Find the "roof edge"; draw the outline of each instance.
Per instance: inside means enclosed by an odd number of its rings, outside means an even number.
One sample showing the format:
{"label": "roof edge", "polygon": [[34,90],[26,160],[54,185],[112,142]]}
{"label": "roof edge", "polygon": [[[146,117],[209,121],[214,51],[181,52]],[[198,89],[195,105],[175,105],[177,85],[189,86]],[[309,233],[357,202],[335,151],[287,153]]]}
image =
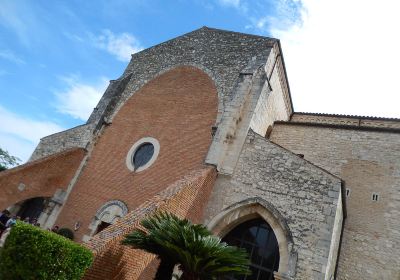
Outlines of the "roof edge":
{"label": "roof edge", "polygon": [[274,38],[259,35],[244,33],[239,32],[220,29],[208,27],[209,26],[201,26],[203,27],[194,30],[172,38],[154,45],[153,45],[138,52],[131,54],[131,57],[133,57],[151,49],[155,48],[161,45],[166,44],[177,39],[194,34],[201,31],[215,32],[226,33],[236,34],[237,35],[251,37],[263,39],[267,41],[273,41],[273,43],[269,46],[273,48],[273,44],[279,40]]}
{"label": "roof edge", "polygon": [[366,116],[354,115],[340,114],[326,113],[306,112],[294,112],[293,115],[300,115],[319,116],[331,117],[344,118],[362,119],[379,120],[391,121],[400,122],[400,118],[381,117],[375,116]]}
{"label": "roof edge", "polygon": [[284,121],[275,121],[274,124],[281,125],[305,126],[316,127],[326,128],[343,129],[350,130],[371,131],[381,132],[396,133],[400,133],[400,129],[398,128],[381,127],[365,126],[344,125],[336,124],[317,123],[313,122],[306,122]]}
{"label": "roof edge", "polygon": [[343,179],[329,171],[321,167],[306,159],[301,157],[297,154],[290,150],[274,142],[269,139],[265,138],[253,131],[253,133],[254,133],[265,140],[266,141],[279,148],[292,155],[293,157],[298,158],[305,163],[312,166],[317,169],[324,173],[328,176],[330,176],[341,182],[343,182]]}
{"label": "roof edge", "polygon": [[283,53],[281,44],[279,39],[273,39],[276,40],[277,46],[278,44],[279,55],[282,62],[283,70],[284,73],[287,86],[288,94],[289,99],[292,112],[291,116],[292,115],[295,113],[292,96],[291,93],[290,85],[287,72],[285,63]]}
{"label": "roof edge", "polygon": [[0,172],[0,177],[6,176],[7,175],[11,173],[17,172],[22,169],[28,168],[30,167],[41,163],[58,157],[64,155],[71,154],[78,151],[82,151],[85,153],[88,151],[84,148],[77,147],[73,147],[60,152],[49,155],[32,161],[29,161],[25,163],[6,170]]}

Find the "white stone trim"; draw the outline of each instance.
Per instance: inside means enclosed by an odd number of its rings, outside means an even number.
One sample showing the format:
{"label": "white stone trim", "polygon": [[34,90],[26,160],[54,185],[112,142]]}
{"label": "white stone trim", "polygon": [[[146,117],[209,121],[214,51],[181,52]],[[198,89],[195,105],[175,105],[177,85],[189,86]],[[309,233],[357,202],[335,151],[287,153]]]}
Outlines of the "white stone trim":
{"label": "white stone trim", "polygon": [[118,200],[111,200],[102,205],[97,211],[91,222],[88,227],[90,233],[83,236],[83,242],[87,242],[94,235],[97,230],[98,226],[102,221],[108,223],[113,224],[120,218],[124,216],[128,213],[128,208],[126,204],[122,201]]}
{"label": "white stone trim", "polygon": [[272,229],[276,237],[278,243],[280,256],[279,267],[277,274],[280,278],[276,279],[290,279],[294,278],[297,259],[297,255],[292,252],[293,243],[289,229],[279,212],[266,202],[261,199],[253,198],[235,204],[227,208],[215,216],[207,225],[208,229],[221,238],[222,238],[229,232],[238,225],[244,222],[252,219],[261,217],[267,222]]}
{"label": "white stone trim", "polygon": [[[140,172],[148,168],[154,163],[158,156],[160,149],[160,145],[157,139],[150,137],[144,137],[139,140],[135,143],[133,145],[130,149],[126,157],[126,163],[127,167],[130,171],[139,172]],[[152,158],[144,165],[136,169],[135,168],[132,162],[133,157],[135,153],[140,146],[146,143],[151,143],[154,147],[154,152]]]}

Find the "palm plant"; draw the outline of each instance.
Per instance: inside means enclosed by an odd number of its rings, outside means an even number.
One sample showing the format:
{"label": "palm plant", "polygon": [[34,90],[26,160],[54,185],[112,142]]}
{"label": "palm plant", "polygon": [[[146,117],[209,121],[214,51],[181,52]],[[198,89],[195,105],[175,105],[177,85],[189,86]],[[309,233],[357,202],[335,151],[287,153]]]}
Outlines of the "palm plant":
{"label": "palm plant", "polygon": [[157,255],[161,262],[155,279],[160,280],[166,279],[171,280],[173,268],[177,263],[183,273],[181,279],[188,280],[217,279],[215,278],[226,274],[245,275],[250,273],[249,268],[249,262],[246,251],[233,246],[229,246],[219,238],[213,235],[202,225],[192,224],[188,219],[181,219],[171,213],[160,212],[143,220],[141,223],[144,229],[136,229],[125,237],[121,244],[128,245],[136,249],[141,249],[153,254]]}

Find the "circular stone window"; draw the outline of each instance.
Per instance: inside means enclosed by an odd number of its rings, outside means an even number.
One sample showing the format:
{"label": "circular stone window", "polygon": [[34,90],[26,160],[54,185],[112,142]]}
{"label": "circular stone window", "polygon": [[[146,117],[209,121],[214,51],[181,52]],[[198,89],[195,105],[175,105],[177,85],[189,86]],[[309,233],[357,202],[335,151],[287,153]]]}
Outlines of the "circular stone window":
{"label": "circular stone window", "polygon": [[159,142],[155,139],[151,137],[145,137],[136,142],[131,148],[128,153],[126,158],[126,162],[128,169],[132,171],[139,172],[144,170],[151,166],[156,159],[158,155],[160,148]]}

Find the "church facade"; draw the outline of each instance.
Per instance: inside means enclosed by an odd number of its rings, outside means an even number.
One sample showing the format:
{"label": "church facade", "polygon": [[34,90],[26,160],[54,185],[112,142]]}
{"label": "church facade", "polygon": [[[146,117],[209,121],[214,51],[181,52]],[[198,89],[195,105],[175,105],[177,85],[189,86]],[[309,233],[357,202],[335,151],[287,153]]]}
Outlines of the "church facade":
{"label": "church facade", "polygon": [[204,27],[132,55],[131,61],[120,78],[112,81],[86,124],[42,138],[28,163],[0,173],[0,207],[23,217],[37,218],[44,229],[56,225],[73,229],[76,241],[86,244],[95,254],[94,264],[85,275],[85,279],[153,279],[159,262],[155,256],[120,245],[123,236],[135,228],[143,218],[156,211],[167,211],[205,225],[228,243],[245,248],[250,254],[252,275],[245,279],[400,279],[400,120],[394,119],[294,112],[289,85],[279,40]]}

